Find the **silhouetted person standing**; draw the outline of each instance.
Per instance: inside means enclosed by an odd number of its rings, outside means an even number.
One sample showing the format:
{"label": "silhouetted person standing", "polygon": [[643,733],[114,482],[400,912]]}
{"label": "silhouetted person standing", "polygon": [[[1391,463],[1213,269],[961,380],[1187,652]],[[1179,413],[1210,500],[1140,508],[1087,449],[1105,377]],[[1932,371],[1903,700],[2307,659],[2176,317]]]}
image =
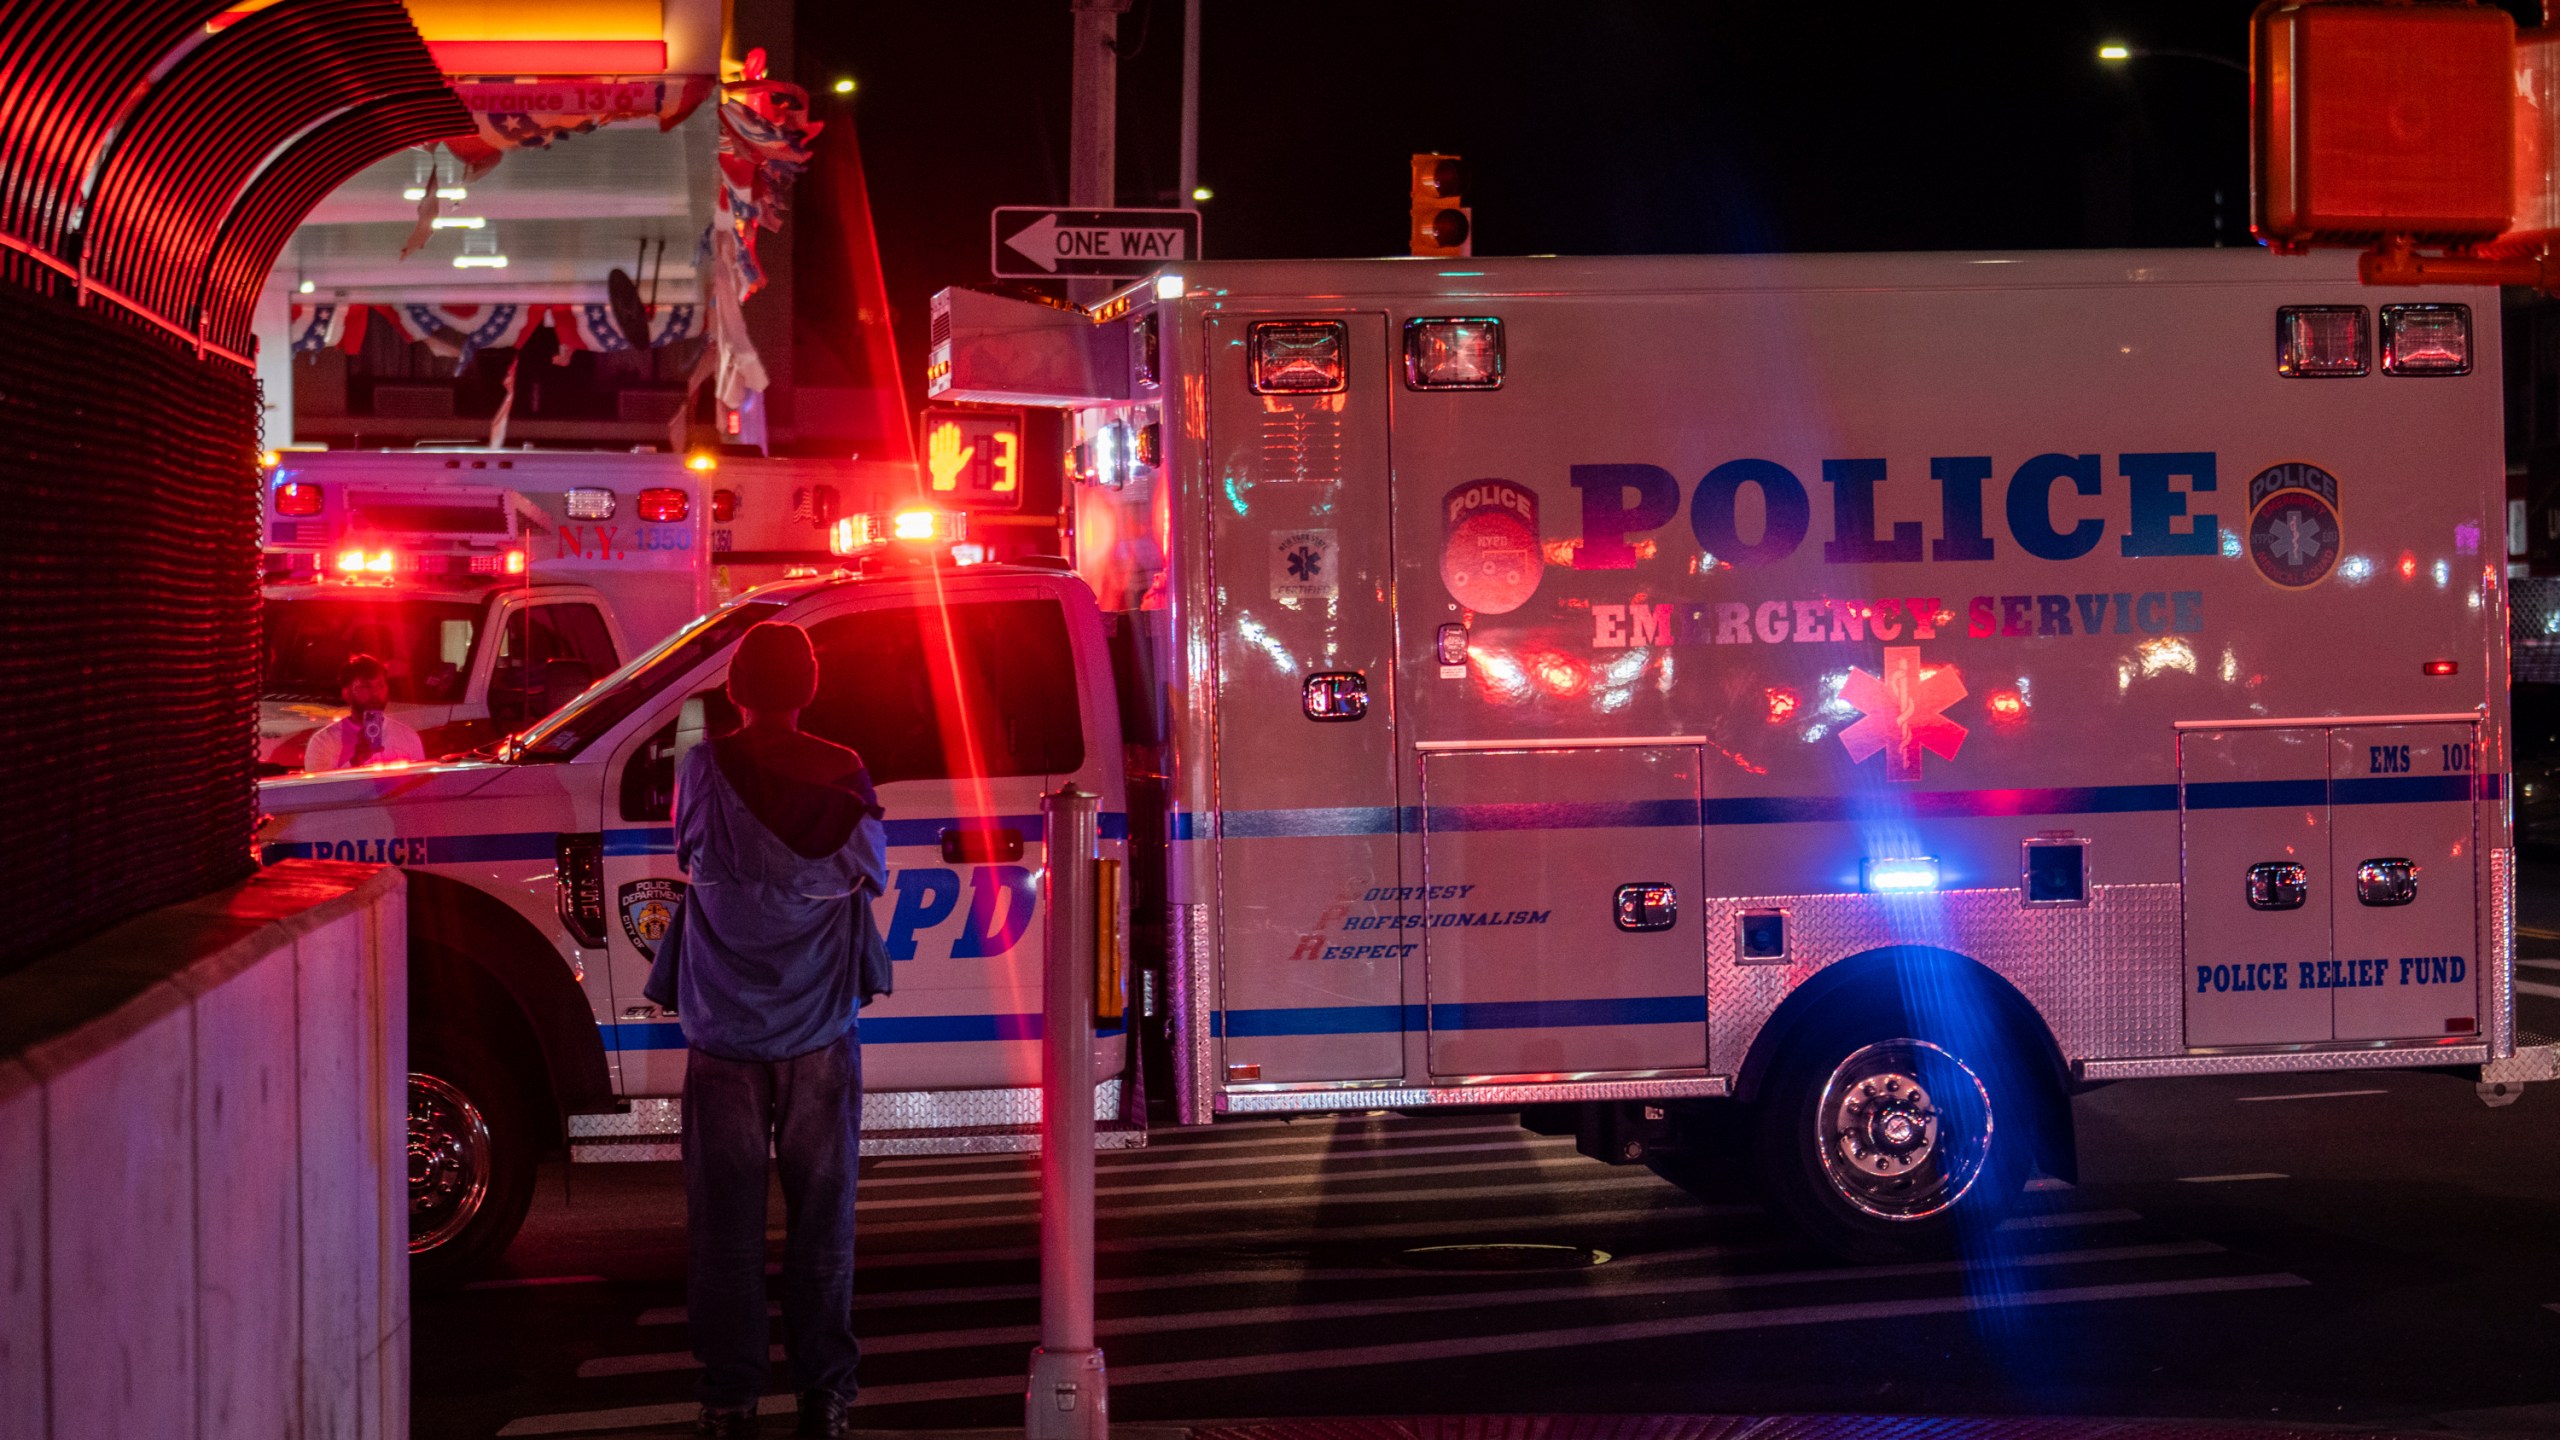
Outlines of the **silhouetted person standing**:
{"label": "silhouetted person standing", "polygon": [[770,1365],[765,1260],[768,1145],[778,1165],[788,1213],[781,1303],[802,1435],[842,1436],[848,1428],[859,1350],[850,1326],[861,1065],[857,1026],[869,901],[885,884],[885,833],[870,779],[857,753],[800,731],[799,714],[817,696],[818,663],[805,631],[769,621],[748,631],[732,660],[727,692],[744,717],[739,730],[695,747],[680,761],[674,814],[677,855],[691,886],[644,989],[651,1000],[677,1010],[689,1047],[681,1116],[690,1248],[688,1318],[702,1370],[698,1436],[752,1436]]}

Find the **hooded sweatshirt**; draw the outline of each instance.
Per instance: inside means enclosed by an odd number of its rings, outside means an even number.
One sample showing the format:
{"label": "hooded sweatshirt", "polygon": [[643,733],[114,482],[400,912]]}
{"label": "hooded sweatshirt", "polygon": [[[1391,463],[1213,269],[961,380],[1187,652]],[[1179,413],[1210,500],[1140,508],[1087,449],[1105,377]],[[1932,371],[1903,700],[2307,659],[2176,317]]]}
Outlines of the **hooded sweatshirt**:
{"label": "hooded sweatshirt", "polygon": [[885,885],[885,827],[867,774],[849,751],[850,770],[823,781],[813,778],[805,757],[735,734],[695,746],[679,762],[674,824],[678,863],[688,872],[691,887],[645,990],[651,999],[675,1006],[688,1043],[713,1055],[743,1061],[780,1061],[820,1048],[853,1029],[860,1004],[853,904],[867,904]]}

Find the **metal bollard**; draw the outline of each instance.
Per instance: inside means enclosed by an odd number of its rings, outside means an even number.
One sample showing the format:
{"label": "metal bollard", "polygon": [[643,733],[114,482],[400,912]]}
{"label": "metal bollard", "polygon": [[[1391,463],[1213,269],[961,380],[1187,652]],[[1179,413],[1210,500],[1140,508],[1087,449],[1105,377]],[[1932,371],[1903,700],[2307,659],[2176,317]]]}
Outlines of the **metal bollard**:
{"label": "metal bollard", "polygon": [[1031,1358],[1025,1415],[1027,1440],[1104,1440],[1108,1433],[1108,1392],[1103,1353],[1095,1344],[1095,1125],[1092,1075],[1099,798],[1070,784],[1043,798],[1045,865],[1041,1191],[1041,1343]]}

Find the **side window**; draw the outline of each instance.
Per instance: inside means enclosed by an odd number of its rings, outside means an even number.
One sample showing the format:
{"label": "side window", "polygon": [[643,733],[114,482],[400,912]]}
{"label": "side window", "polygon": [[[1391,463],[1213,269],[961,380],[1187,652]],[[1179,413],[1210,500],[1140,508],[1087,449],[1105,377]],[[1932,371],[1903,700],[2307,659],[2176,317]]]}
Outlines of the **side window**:
{"label": "side window", "polygon": [[665,822],[671,819],[677,769],[682,756],[702,741],[735,728],[739,719],[724,690],[715,688],[687,697],[676,716],[646,740],[624,771],[620,791],[620,818],[630,822]]}
{"label": "side window", "polygon": [[609,674],[620,665],[608,628],[600,613],[592,604],[576,603],[548,607],[555,619],[557,633],[563,648],[561,658],[571,658],[587,666],[596,678]]}
{"label": "side window", "polygon": [[821,691],[801,721],[808,731],[859,751],[876,783],[971,776],[1065,775],[1081,767],[1084,757],[1077,678],[1064,615],[1054,600],[1021,600],[865,611],[820,623],[810,630],[820,658]]}
{"label": "side window", "polygon": [[519,609],[505,622],[490,687],[491,716],[510,728],[528,724],[556,711],[618,665],[608,631],[594,606],[583,603],[553,603]]}

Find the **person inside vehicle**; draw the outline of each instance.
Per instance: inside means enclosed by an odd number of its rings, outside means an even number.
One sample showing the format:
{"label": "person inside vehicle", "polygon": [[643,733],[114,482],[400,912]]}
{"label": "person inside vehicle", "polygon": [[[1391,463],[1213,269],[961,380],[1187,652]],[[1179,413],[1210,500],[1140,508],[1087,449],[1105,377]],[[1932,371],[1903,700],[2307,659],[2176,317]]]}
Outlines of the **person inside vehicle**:
{"label": "person inside vehicle", "polygon": [[423,761],[423,743],[417,731],[388,714],[389,673],[384,661],[369,653],[356,653],[350,656],[339,670],[340,695],[350,709],[348,715],[314,732],[304,751],[304,771],[318,772],[398,761]]}

